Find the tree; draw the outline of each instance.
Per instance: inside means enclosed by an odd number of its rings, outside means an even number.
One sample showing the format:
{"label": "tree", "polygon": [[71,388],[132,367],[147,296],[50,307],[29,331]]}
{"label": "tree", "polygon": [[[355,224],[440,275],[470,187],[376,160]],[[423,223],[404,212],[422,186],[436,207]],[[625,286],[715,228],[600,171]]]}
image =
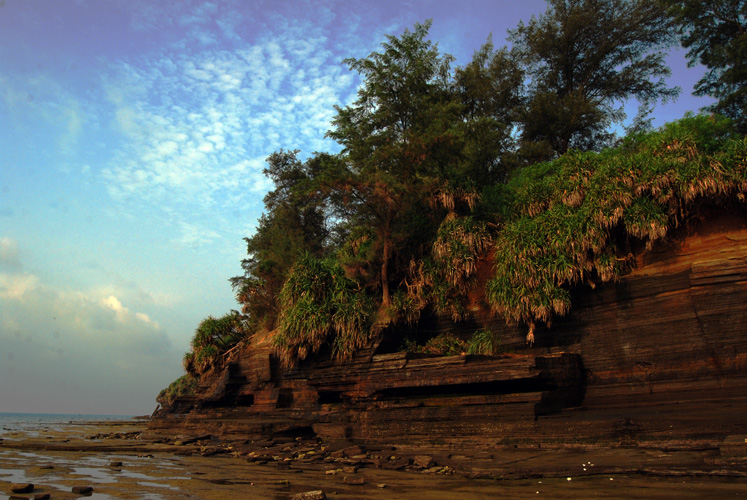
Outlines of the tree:
{"label": "tree", "polygon": [[278,314],[277,298],[289,271],[298,257],[305,252],[315,255],[323,254],[331,234],[327,222],[325,201],[315,191],[314,179],[320,171],[325,155],[319,154],[303,162],[298,159],[298,151],[280,151],[270,155],[263,173],[275,183],[275,188],[264,197],[265,211],[261,217],[255,234],[246,238],[248,257],[241,262],[244,274],[230,279],[243,313],[249,315],[252,325],[272,329]]}
{"label": "tree", "polygon": [[400,37],[388,36],[381,52],[375,52],[362,59],[345,59],[345,63],[364,78],[355,103],[344,108],[339,108],[328,136],[338,141],[343,147],[342,153],[327,172],[327,186],[336,193],[340,203],[347,206],[355,224],[374,226],[381,260],[380,275],[382,302],[387,307],[390,303],[390,265],[395,249],[395,239],[408,231],[399,225],[428,193],[426,186],[433,186],[449,166],[458,149],[452,126],[457,120],[459,105],[454,99],[450,78],[451,56],[439,54],[437,45],[425,39],[430,26],[429,22],[416,24],[413,31],[406,30]]}
{"label": "tree", "polygon": [[517,120],[517,113],[522,102],[521,93],[525,74],[515,55],[504,47],[496,51],[490,38],[487,43],[474,53],[472,60],[465,66],[456,70],[454,79],[457,93],[461,106],[461,124],[463,143],[462,150],[463,166],[458,173],[458,180],[473,182],[475,186],[485,186],[505,181],[511,167],[502,158],[513,146],[512,132]]}
{"label": "tree", "polygon": [[514,30],[509,31],[509,38],[533,77],[523,118],[522,142],[525,153],[533,160],[544,159],[565,153],[568,149],[597,150],[609,143],[611,135],[607,130],[610,124],[625,118],[621,103],[633,96],[644,104],[675,97],[679,90],[666,87],[663,78],[671,74],[664,61],[664,49],[670,45],[673,38],[671,22],[664,9],[656,0],[548,0],[549,7],[545,14],[531,20],[526,26],[523,22]]}
{"label": "tree", "polygon": [[714,97],[719,101],[711,108],[733,119],[742,132],[747,131],[747,0],[713,0],[706,2],[699,0],[665,0],[677,25],[683,47],[689,49],[687,55],[690,67],[699,63],[708,68],[707,74],[695,85],[695,95]]}

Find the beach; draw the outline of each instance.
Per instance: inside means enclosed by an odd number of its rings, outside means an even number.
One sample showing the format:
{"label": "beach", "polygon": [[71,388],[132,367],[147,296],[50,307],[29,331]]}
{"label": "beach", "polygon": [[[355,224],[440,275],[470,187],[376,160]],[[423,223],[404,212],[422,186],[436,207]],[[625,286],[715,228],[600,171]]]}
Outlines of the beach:
{"label": "beach", "polygon": [[[233,446],[148,438],[144,420],[122,420],[112,421],[84,421],[26,426],[22,428],[5,427],[0,438],[0,494],[25,498],[49,494],[51,499],[91,498],[100,500],[121,499],[169,500],[186,498],[212,500],[236,498],[289,499],[306,492],[322,490],[328,499],[389,499],[560,498],[734,498],[747,497],[747,478],[717,469],[677,473],[673,458],[647,456],[645,451],[588,451],[578,450],[542,455],[518,452],[492,461],[525,461],[527,474],[516,473],[506,479],[471,478],[444,467],[415,471],[389,470],[371,465],[361,458],[352,461],[339,454],[339,458],[326,457],[322,460],[302,460],[303,453],[288,453],[294,446],[284,446],[286,457],[275,455],[276,450],[265,447],[265,454]],[[610,468],[605,461],[641,460],[641,467],[636,474],[631,467]],[[28,493],[11,493],[11,486],[32,483],[35,489]],[[92,487],[89,495],[73,493],[73,487]],[[295,446],[299,450],[314,451],[299,442]],[[513,470],[522,471],[518,462]],[[651,468],[657,462],[661,469]]]}

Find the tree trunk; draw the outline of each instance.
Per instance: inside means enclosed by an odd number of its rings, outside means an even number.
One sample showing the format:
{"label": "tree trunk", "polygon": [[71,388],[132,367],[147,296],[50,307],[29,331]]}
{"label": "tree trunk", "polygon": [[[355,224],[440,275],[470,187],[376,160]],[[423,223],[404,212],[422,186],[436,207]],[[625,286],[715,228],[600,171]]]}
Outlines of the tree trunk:
{"label": "tree trunk", "polygon": [[391,254],[391,222],[388,218],[384,226],[383,237],[383,250],[381,272],[382,298],[382,303],[386,308],[391,304],[388,276],[388,264]]}

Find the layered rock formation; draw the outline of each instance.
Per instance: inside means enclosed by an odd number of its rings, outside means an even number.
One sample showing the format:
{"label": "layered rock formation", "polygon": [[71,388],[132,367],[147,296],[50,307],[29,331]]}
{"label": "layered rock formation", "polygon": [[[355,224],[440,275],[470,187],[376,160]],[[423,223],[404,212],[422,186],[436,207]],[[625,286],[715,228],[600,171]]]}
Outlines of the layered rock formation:
{"label": "layered rock formation", "polygon": [[[317,436],[327,441],[344,439],[371,446],[416,445],[446,448],[467,454],[507,445],[555,445],[569,442],[618,444],[665,443],[669,446],[721,446],[747,430],[747,216],[745,212],[720,214],[676,230],[668,241],[638,255],[634,269],[617,282],[574,290],[573,311],[548,329],[538,330],[534,347],[525,346],[523,329],[508,327],[478,304],[469,320],[457,324],[438,318],[424,318],[415,331],[391,327],[349,364],[339,365],[317,359],[290,370],[282,369],[267,344],[258,341],[232,354],[223,369],[203,377],[197,397],[177,399],[171,407],[158,410],[150,424],[152,431],[205,434],[248,440],[283,434]],[[404,334],[423,338],[445,331],[466,334],[482,328],[498,331],[511,353],[495,357],[466,355],[442,357],[395,352]]]}

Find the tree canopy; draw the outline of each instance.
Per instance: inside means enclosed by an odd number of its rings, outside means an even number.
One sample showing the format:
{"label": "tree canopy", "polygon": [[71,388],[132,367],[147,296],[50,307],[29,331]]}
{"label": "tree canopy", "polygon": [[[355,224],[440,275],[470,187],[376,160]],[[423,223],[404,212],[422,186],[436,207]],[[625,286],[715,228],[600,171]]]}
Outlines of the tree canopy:
{"label": "tree canopy", "polygon": [[664,0],[678,25],[683,47],[688,49],[687,55],[691,66],[699,63],[709,69],[696,85],[694,94],[712,96],[718,100],[712,109],[733,118],[742,132],[747,131],[747,0],[714,0],[705,2],[698,0]]}
{"label": "tree canopy", "polygon": [[[251,333],[264,330],[287,366],[321,353],[347,361],[387,324],[417,322],[424,311],[459,322],[475,304],[473,291],[506,322],[525,325],[531,342],[536,322],[548,323],[571,308],[570,289],[578,284],[610,281],[626,270],[631,245],[651,246],[684,220],[693,207],[704,202],[743,204],[747,193],[747,140],[744,135],[744,95],[745,1],[722,0],[701,7],[699,2],[664,0],[549,0],[547,12],[510,31],[511,48],[494,46],[490,37],[463,67],[428,38],[430,20],[385,40],[377,52],[343,62],[363,80],[354,103],[338,108],[328,135],[342,146],[338,154],[279,150],[268,157],[265,172],[275,186],[264,198],[265,210],[253,235],[245,238],[248,256],[241,263],[243,274],[230,279],[243,310],[218,319],[209,317],[198,326],[184,364],[190,374],[198,374],[219,363],[222,355]],[[676,97],[678,90],[666,86],[665,51],[672,43],[676,25],[692,61],[699,60],[710,69],[695,90],[721,99],[713,110],[725,114],[690,116],[652,131],[634,125],[624,138],[616,138],[608,126],[623,119],[622,104],[635,97],[646,111],[657,101]],[[426,346],[406,346],[417,351],[499,352],[500,342],[490,331],[479,330],[472,339],[435,338]],[[478,291],[477,268],[493,270],[489,278]],[[645,123],[645,111],[636,122]]]}
{"label": "tree canopy", "polygon": [[335,168],[328,171],[328,185],[342,195],[339,200],[355,210],[353,224],[370,226],[374,231],[381,265],[379,275],[383,305],[390,305],[390,262],[393,258],[395,241],[405,237],[406,229],[400,224],[436,185],[457,154],[453,127],[458,111],[458,103],[454,101],[450,76],[451,56],[440,54],[436,45],[426,39],[430,22],[415,25],[413,31],[405,30],[401,37],[388,36],[380,51],[361,59],[347,59],[343,62],[364,78],[355,103],[344,108],[338,108],[328,135],[342,145],[343,149]]}
{"label": "tree canopy", "polygon": [[599,149],[610,144],[611,134],[608,129],[612,122],[621,122],[625,117],[621,104],[634,97],[644,104],[675,97],[679,90],[667,87],[664,78],[671,73],[664,61],[665,51],[673,42],[672,24],[663,7],[655,0],[548,0],[548,11],[509,32],[512,43],[532,79],[522,115],[522,140],[530,158],[550,158],[564,153],[571,148],[582,150]]}

